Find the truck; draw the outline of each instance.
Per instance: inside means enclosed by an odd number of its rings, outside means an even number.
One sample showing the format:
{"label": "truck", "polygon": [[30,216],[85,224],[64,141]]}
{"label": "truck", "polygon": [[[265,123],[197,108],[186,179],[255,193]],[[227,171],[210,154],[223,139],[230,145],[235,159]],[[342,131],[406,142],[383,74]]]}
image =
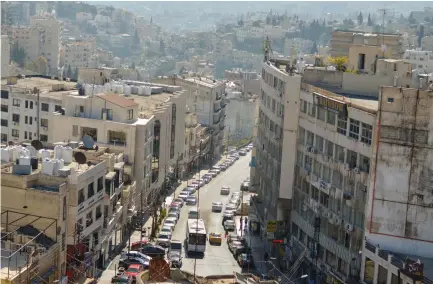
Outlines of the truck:
{"label": "truck", "polygon": [[178,240],[174,240],[172,239],[170,243],[169,250],[168,248],[168,253],[170,253],[172,251],[176,251],[180,252],[181,255],[182,253],[182,242]]}

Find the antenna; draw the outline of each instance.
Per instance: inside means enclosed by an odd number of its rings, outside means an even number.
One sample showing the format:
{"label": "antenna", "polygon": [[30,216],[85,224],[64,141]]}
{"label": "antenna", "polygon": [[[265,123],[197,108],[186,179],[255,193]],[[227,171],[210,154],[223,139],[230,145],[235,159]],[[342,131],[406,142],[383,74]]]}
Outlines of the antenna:
{"label": "antenna", "polygon": [[87,158],[86,158],[85,154],[84,154],[81,152],[75,152],[74,154],[74,158],[76,162],[80,165],[85,164],[87,162]]}
{"label": "antenna", "polygon": [[32,145],[35,149],[37,151],[43,148],[43,145],[41,141],[37,140],[33,140],[31,143],[31,147]]}
{"label": "antenna", "polygon": [[88,135],[84,135],[82,139],[83,141],[84,147],[87,149],[93,149],[93,147],[95,143],[93,138],[92,137]]}

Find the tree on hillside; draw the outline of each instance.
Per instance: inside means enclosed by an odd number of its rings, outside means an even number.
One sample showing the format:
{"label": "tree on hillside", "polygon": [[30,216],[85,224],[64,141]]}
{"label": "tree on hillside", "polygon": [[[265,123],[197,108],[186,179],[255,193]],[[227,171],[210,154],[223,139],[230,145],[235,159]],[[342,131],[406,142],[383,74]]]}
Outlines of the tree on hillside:
{"label": "tree on hillside", "polygon": [[69,64],[66,72],[66,77],[68,78],[72,78],[73,75],[72,70],[70,65]]}
{"label": "tree on hillside", "polygon": [[372,26],[373,24],[373,22],[372,22],[370,14],[368,15],[367,26]]}
{"label": "tree on hillside", "polygon": [[137,29],[135,29],[134,38],[133,42],[134,42],[135,45],[139,45],[140,43],[140,38],[139,38]]}
{"label": "tree on hillside", "polygon": [[363,17],[362,12],[360,12],[357,18],[358,25],[362,25],[363,23]]}
{"label": "tree on hillside", "polygon": [[163,53],[164,53],[165,49],[165,44],[163,40],[161,38],[160,43],[160,52]]}
{"label": "tree on hillside", "polygon": [[78,74],[79,72],[77,67],[76,66],[73,76],[73,77],[76,81],[78,78]]}
{"label": "tree on hillside", "polygon": [[424,36],[424,27],[425,26],[421,25],[418,33],[418,47],[421,47],[421,43],[422,39]]}
{"label": "tree on hillside", "polygon": [[14,42],[14,43],[12,46],[11,55],[11,59],[15,62],[20,66],[24,66],[25,60],[27,56],[27,55],[24,49],[18,45],[18,42]]}
{"label": "tree on hillside", "polygon": [[315,42],[314,42],[310,52],[311,54],[315,54],[318,53],[317,43]]}
{"label": "tree on hillside", "polygon": [[339,71],[345,71],[346,69],[346,65],[348,61],[348,57],[344,56],[340,57],[329,57],[328,60],[331,64],[334,64],[338,72]]}

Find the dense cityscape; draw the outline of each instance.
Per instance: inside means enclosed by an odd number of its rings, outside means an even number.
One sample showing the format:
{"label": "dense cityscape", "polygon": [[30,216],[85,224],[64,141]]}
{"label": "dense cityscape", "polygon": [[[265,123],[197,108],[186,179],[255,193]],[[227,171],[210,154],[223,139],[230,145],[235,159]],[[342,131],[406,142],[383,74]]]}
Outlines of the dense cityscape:
{"label": "dense cityscape", "polygon": [[1,283],[87,283],[161,283],[400,284],[433,284],[433,5],[429,2],[210,2],[85,2],[1,1]]}

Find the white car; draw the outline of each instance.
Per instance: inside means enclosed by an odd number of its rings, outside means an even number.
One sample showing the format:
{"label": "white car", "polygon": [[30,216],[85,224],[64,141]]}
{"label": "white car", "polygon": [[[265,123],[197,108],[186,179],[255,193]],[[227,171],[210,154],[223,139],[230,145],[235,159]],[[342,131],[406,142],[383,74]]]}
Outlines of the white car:
{"label": "white car", "polygon": [[244,150],[240,150],[239,153],[240,156],[246,156],[247,154],[248,153]]}
{"label": "white car", "polygon": [[190,187],[192,187],[196,189],[200,188],[200,184],[199,181],[196,180],[194,181],[190,184]]}
{"label": "white car", "polygon": [[220,167],[221,171],[225,171],[228,167],[229,165],[225,162],[221,164]]}
{"label": "white car", "polygon": [[160,231],[162,233],[166,233],[171,235],[173,231],[173,227],[167,226],[163,226]]}
{"label": "white car", "polygon": [[237,207],[236,204],[230,203],[226,205],[225,210],[228,211],[236,211]]}
{"label": "white car", "polygon": [[185,200],[187,199],[189,195],[185,192],[181,192],[178,197],[179,198]]}
{"label": "white car", "polygon": [[225,218],[232,219],[234,216],[234,212],[232,211],[225,210],[223,214],[224,219]]}
{"label": "white car", "polygon": [[167,216],[168,217],[172,217],[176,219],[177,221],[179,217],[179,215],[175,212],[169,212]]}
{"label": "white car", "polygon": [[206,181],[205,180],[201,178],[202,179],[198,180],[200,188],[201,187],[203,187],[206,183]]}
{"label": "white car", "polygon": [[166,233],[160,232],[157,237],[156,244],[163,247],[168,247],[170,244],[171,235]]}
{"label": "white car", "polygon": [[173,228],[173,230],[176,224],[176,219],[172,218],[174,217],[170,217],[166,219],[163,226],[168,226]]}
{"label": "white car", "polygon": [[186,200],[186,204],[189,205],[195,205],[197,204],[197,200],[196,196],[189,196]]}
{"label": "white car", "polygon": [[236,191],[238,192],[233,192],[231,196],[232,198],[236,198],[234,197],[239,198],[240,198],[241,194],[241,192]]}
{"label": "white car", "polygon": [[223,208],[223,204],[220,202],[213,202],[212,205],[212,211],[215,212],[221,212]]}
{"label": "white car", "polygon": [[218,174],[215,170],[211,169],[213,170],[209,170],[208,173],[208,174],[212,175],[213,178],[215,178]]}
{"label": "white car", "polygon": [[230,193],[230,187],[228,186],[222,186],[221,189],[220,194],[223,195],[229,195]]}
{"label": "white car", "polygon": [[202,178],[205,182],[206,184],[210,182],[212,179],[213,178],[212,175],[208,174],[204,174],[202,177]]}
{"label": "white car", "polygon": [[230,199],[229,203],[234,204],[237,206],[239,206],[241,202],[240,203],[240,198],[234,197]]}
{"label": "white car", "polygon": [[219,166],[213,166],[211,170],[213,170],[217,172],[218,175],[221,171],[221,170]]}
{"label": "white car", "polygon": [[227,230],[232,230],[232,231],[236,230],[236,226],[234,221],[232,220],[226,220],[224,223],[224,229]]}

